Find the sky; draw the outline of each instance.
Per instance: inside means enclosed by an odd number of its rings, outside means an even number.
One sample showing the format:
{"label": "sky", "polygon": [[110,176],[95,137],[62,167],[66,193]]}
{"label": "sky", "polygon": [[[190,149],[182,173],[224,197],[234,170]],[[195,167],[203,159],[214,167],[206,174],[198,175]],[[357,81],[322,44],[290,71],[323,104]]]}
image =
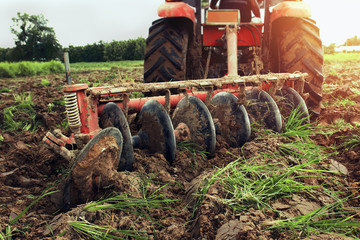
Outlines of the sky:
{"label": "sky", "polygon": [[[15,35],[11,34],[10,27],[13,23],[12,18],[17,16],[17,12],[26,13],[33,15],[38,15],[43,14],[48,21],[48,26],[54,28],[59,43],[64,47],[71,45],[76,46],[82,46],[101,41],[107,42],[134,39],[138,37],[142,37],[146,38],[148,34],[148,29],[152,21],[157,20],[157,7],[165,1],[163,0],[0,0],[0,48],[13,47]],[[328,45],[332,43],[343,44],[347,39],[356,35],[360,38],[360,0],[303,0],[312,7],[313,17],[317,22],[320,29],[320,34],[324,45]]]}

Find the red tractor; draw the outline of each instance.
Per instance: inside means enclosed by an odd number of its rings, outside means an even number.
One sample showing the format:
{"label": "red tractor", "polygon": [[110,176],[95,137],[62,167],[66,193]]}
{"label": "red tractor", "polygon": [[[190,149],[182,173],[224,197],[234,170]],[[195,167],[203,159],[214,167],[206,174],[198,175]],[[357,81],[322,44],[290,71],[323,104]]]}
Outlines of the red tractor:
{"label": "red tractor", "polygon": [[[227,43],[225,37],[225,25],[232,24],[237,24],[237,45],[238,75],[245,76],[266,73],[292,73],[296,71],[305,72],[310,74],[300,93],[304,99],[313,117],[318,116],[320,111],[320,103],[322,99],[323,67],[323,61],[322,42],[319,36],[319,31],[315,21],[311,19],[311,8],[300,0],[258,0],[264,11],[264,23],[244,22],[239,22],[239,11],[226,9],[214,10],[202,9],[202,4],[200,0],[167,0],[158,9],[158,15],[163,18],[154,21],[149,30],[149,34],[146,44],[144,68],[144,82],[162,82],[192,79],[213,78],[222,77],[228,73],[227,61]],[[299,92],[300,87],[292,86]]]}
{"label": "red tractor", "polygon": [[[300,1],[264,1],[265,15],[264,23],[240,22],[240,11],[236,9],[205,10],[205,24],[201,23],[202,16],[201,1],[197,0],[184,2],[167,0],[158,10],[160,18],[151,25],[145,53],[144,72],[144,83],[90,88],[87,84],[72,84],[67,54],[65,54],[67,80],[63,90],[71,136],[67,137],[58,130],[48,133],[44,138],[45,144],[71,162],[71,170],[63,190],[63,210],[93,199],[98,190],[117,185],[121,180],[119,171],[131,171],[135,160],[134,149],[145,149],[151,153],[161,153],[170,164],[175,163],[177,143],[185,141],[193,143],[210,158],[215,156],[217,135],[221,136],[232,147],[240,147],[251,138],[251,122],[256,122],[268,128],[278,132],[282,131],[282,122],[286,117],[286,113],[299,111],[302,118],[308,122],[309,115],[307,107],[312,110],[313,116],[319,113],[323,78],[322,73],[323,58],[319,31],[314,21],[309,19],[311,14],[308,6]],[[133,93],[142,92],[146,97],[137,97]],[[136,114],[136,118],[129,118],[129,114]]]}

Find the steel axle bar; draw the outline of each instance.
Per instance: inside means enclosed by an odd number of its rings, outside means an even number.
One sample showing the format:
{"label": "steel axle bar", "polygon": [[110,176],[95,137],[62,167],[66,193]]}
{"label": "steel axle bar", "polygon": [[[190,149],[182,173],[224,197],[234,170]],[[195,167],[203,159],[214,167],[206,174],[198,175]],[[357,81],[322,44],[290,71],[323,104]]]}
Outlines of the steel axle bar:
{"label": "steel axle bar", "polygon": [[154,93],[159,92],[166,90],[190,90],[195,88],[199,90],[207,90],[208,88],[221,89],[235,88],[238,86],[256,86],[260,85],[264,83],[276,83],[280,85],[281,82],[288,81],[303,80],[309,75],[306,73],[302,73],[299,72],[295,73],[275,73],[259,75],[247,76],[226,76],[221,78],[211,79],[190,80],[169,82],[150,83],[146,83],[127,86],[115,87],[114,86],[94,88],[88,89],[89,93],[95,96],[101,96],[114,94],[119,93],[144,92],[142,93],[150,92]]}

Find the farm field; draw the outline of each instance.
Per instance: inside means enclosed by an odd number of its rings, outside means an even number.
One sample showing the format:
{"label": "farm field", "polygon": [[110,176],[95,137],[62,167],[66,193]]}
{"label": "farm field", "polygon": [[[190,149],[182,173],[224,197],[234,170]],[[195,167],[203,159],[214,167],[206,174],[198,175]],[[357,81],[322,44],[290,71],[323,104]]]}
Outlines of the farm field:
{"label": "farm field", "polygon": [[[67,125],[62,89],[65,79],[64,74],[53,74],[31,77],[0,79],[0,212],[0,239],[220,239],[358,239],[360,235],[360,163],[360,54],[325,56],[323,99],[323,106],[318,122],[305,126],[299,126],[297,119],[287,123],[283,133],[278,134],[253,124],[251,139],[241,148],[231,148],[219,137],[216,144],[216,156],[210,160],[206,158],[204,152],[198,151],[189,143],[179,143],[175,163],[169,164],[161,154],[151,154],[143,150],[135,150],[135,163],[133,172],[118,172],[119,184],[98,192],[98,201],[84,204],[64,213],[59,211],[64,181],[68,175],[71,164],[45,147],[41,140],[49,130],[60,129],[67,135],[71,135]],[[87,83],[92,86],[115,85],[122,83],[142,82],[142,66],[140,61],[102,65],[72,64],[72,79],[74,83]]]}

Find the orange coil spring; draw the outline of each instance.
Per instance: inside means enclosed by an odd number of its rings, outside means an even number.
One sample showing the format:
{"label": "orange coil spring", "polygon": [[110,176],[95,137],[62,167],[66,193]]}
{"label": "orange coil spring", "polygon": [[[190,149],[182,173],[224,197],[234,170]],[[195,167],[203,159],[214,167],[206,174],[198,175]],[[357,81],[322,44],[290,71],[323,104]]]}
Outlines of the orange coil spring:
{"label": "orange coil spring", "polygon": [[81,126],[80,117],[77,100],[76,92],[72,93],[66,93],[64,97],[66,110],[68,119],[69,127],[77,127]]}

